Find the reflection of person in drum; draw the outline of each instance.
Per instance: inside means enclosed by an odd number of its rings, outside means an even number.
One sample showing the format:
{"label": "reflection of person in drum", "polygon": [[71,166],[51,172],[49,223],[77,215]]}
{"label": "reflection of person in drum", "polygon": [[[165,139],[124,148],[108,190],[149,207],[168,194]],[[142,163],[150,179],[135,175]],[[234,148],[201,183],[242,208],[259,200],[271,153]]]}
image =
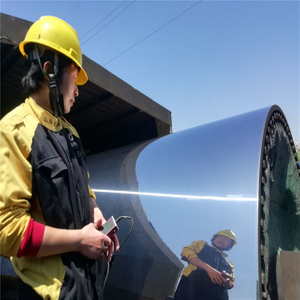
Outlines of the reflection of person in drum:
{"label": "reflection of person in drum", "polygon": [[228,229],[217,232],[211,240],[212,246],[208,245],[205,241],[201,240],[195,241],[190,245],[184,247],[181,254],[183,260],[189,261],[189,265],[184,269],[183,274],[174,297],[175,300],[198,300],[202,299],[213,300],[228,300],[228,294],[227,290],[233,287],[234,275],[233,276],[234,266],[226,259],[227,255],[222,251],[229,251],[237,242],[236,235],[230,230]]}

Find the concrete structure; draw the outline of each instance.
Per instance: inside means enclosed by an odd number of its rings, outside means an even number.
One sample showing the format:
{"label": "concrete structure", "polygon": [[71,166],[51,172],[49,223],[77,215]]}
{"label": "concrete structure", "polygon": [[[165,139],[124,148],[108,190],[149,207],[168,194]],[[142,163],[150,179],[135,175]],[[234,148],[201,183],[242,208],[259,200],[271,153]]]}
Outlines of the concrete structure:
{"label": "concrete structure", "polygon": [[278,296],[278,300],[293,300],[300,299],[300,252],[281,251],[277,256],[277,276]]}

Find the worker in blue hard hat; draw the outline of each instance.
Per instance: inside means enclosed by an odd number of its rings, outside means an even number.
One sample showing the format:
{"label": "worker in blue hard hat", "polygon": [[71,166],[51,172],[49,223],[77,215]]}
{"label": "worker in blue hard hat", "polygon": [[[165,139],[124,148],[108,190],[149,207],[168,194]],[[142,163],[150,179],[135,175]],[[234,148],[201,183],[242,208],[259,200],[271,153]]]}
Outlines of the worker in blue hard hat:
{"label": "worker in blue hard hat", "polygon": [[211,245],[202,240],[196,241],[189,245],[184,247],[181,254],[183,260],[188,261],[188,265],[184,270],[181,279],[174,297],[175,300],[228,300],[228,291],[226,290],[233,288],[234,274],[233,276],[234,269],[233,265],[227,260],[227,256],[223,251],[229,251],[237,242],[236,235],[229,229],[218,231],[211,239]]}

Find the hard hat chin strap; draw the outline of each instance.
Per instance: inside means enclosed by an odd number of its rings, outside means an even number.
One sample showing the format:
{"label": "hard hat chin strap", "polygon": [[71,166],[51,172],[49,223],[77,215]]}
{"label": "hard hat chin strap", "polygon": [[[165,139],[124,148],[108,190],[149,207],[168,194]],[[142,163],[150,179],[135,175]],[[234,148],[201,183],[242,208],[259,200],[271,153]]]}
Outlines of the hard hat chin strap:
{"label": "hard hat chin strap", "polygon": [[49,87],[50,91],[49,96],[51,106],[53,111],[53,115],[56,117],[59,117],[64,115],[64,106],[63,95],[60,94],[59,87],[57,83],[56,82],[56,76],[58,72],[58,54],[56,51],[54,54],[54,65],[53,67],[54,73],[52,73],[48,74],[49,78]]}
{"label": "hard hat chin strap", "polygon": [[32,59],[36,59],[38,61],[40,68],[46,78],[47,77],[49,80],[49,91],[50,89],[49,96],[50,103],[53,113],[54,117],[59,117],[64,115],[64,106],[63,95],[60,94],[59,87],[56,81],[56,76],[58,72],[58,54],[55,50],[54,54],[54,58],[53,73],[48,73],[44,71],[42,66],[41,64],[39,52],[37,45],[36,44],[33,51],[33,55]]}
{"label": "hard hat chin strap", "polygon": [[233,246],[233,241],[232,243],[229,247],[225,248],[218,247],[216,244],[215,246],[214,239],[212,239],[211,242],[214,247],[223,252],[223,251],[227,251],[231,250]]}
{"label": "hard hat chin strap", "polygon": [[232,247],[224,248],[219,247],[217,246],[213,243],[212,245],[219,250],[223,252],[223,251],[227,251],[231,250]]}
{"label": "hard hat chin strap", "polygon": [[52,110],[55,117],[59,117],[64,115],[64,108],[63,95],[57,92],[56,85],[55,75],[53,73],[49,73],[51,74],[48,74],[49,80],[49,86],[50,90],[49,97]]}

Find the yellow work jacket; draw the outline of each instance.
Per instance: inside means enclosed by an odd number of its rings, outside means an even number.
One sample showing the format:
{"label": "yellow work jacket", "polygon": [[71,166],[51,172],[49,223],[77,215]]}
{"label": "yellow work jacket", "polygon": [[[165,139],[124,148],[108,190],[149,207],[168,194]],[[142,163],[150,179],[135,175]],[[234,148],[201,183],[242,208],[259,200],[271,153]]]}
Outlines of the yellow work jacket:
{"label": "yellow work jacket", "polygon": [[[6,115],[0,122],[0,153],[1,175],[0,198],[0,216],[1,228],[0,232],[2,256],[10,257],[16,273],[25,283],[33,287],[35,291],[45,299],[58,299],[66,271],[69,271],[67,256],[56,255],[48,257],[16,257],[25,234],[28,225],[31,218],[35,221],[42,224],[60,228],[81,228],[87,223],[92,221],[88,211],[88,204],[83,202],[82,207],[75,208],[77,215],[73,216],[69,205],[77,205],[75,197],[88,199],[91,195],[94,199],[96,194],[87,186],[78,186],[79,179],[86,184],[88,176],[85,167],[81,165],[82,158],[75,158],[79,168],[73,170],[74,177],[77,181],[73,183],[73,188],[63,186],[62,190],[55,191],[57,174],[65,174],[67,169],[63,157],[59,157],[48,138],[58,139],[57,145],[64,145],[58,140],[62,138],[62,133],[68,133],[73,142],[68,143],[71,151],[72,143],[78,148],[78,132],[63,118],[57,118],[36,104],[32,98],[28,98],[25,102]],[[66,155],[65,161],[71,158],[68,149],[62,149],[61,156]],[[66,198],[65,207],[61,208],[62,198]],[[45,179],[42,172],[49,174],[49,178]],[[53,180],[52,185],[47,184],[47,180]],[[52,157],[48,156],[51,151],[55,152]],[[32,185],[35,181],[38,189]],[[68,221],[76,218],[74,223]],[[32,164],[40,158],[40,162]],[[54,193],[50,188],[54,185]],[[76,193],[71,190],[75,189]]]}

